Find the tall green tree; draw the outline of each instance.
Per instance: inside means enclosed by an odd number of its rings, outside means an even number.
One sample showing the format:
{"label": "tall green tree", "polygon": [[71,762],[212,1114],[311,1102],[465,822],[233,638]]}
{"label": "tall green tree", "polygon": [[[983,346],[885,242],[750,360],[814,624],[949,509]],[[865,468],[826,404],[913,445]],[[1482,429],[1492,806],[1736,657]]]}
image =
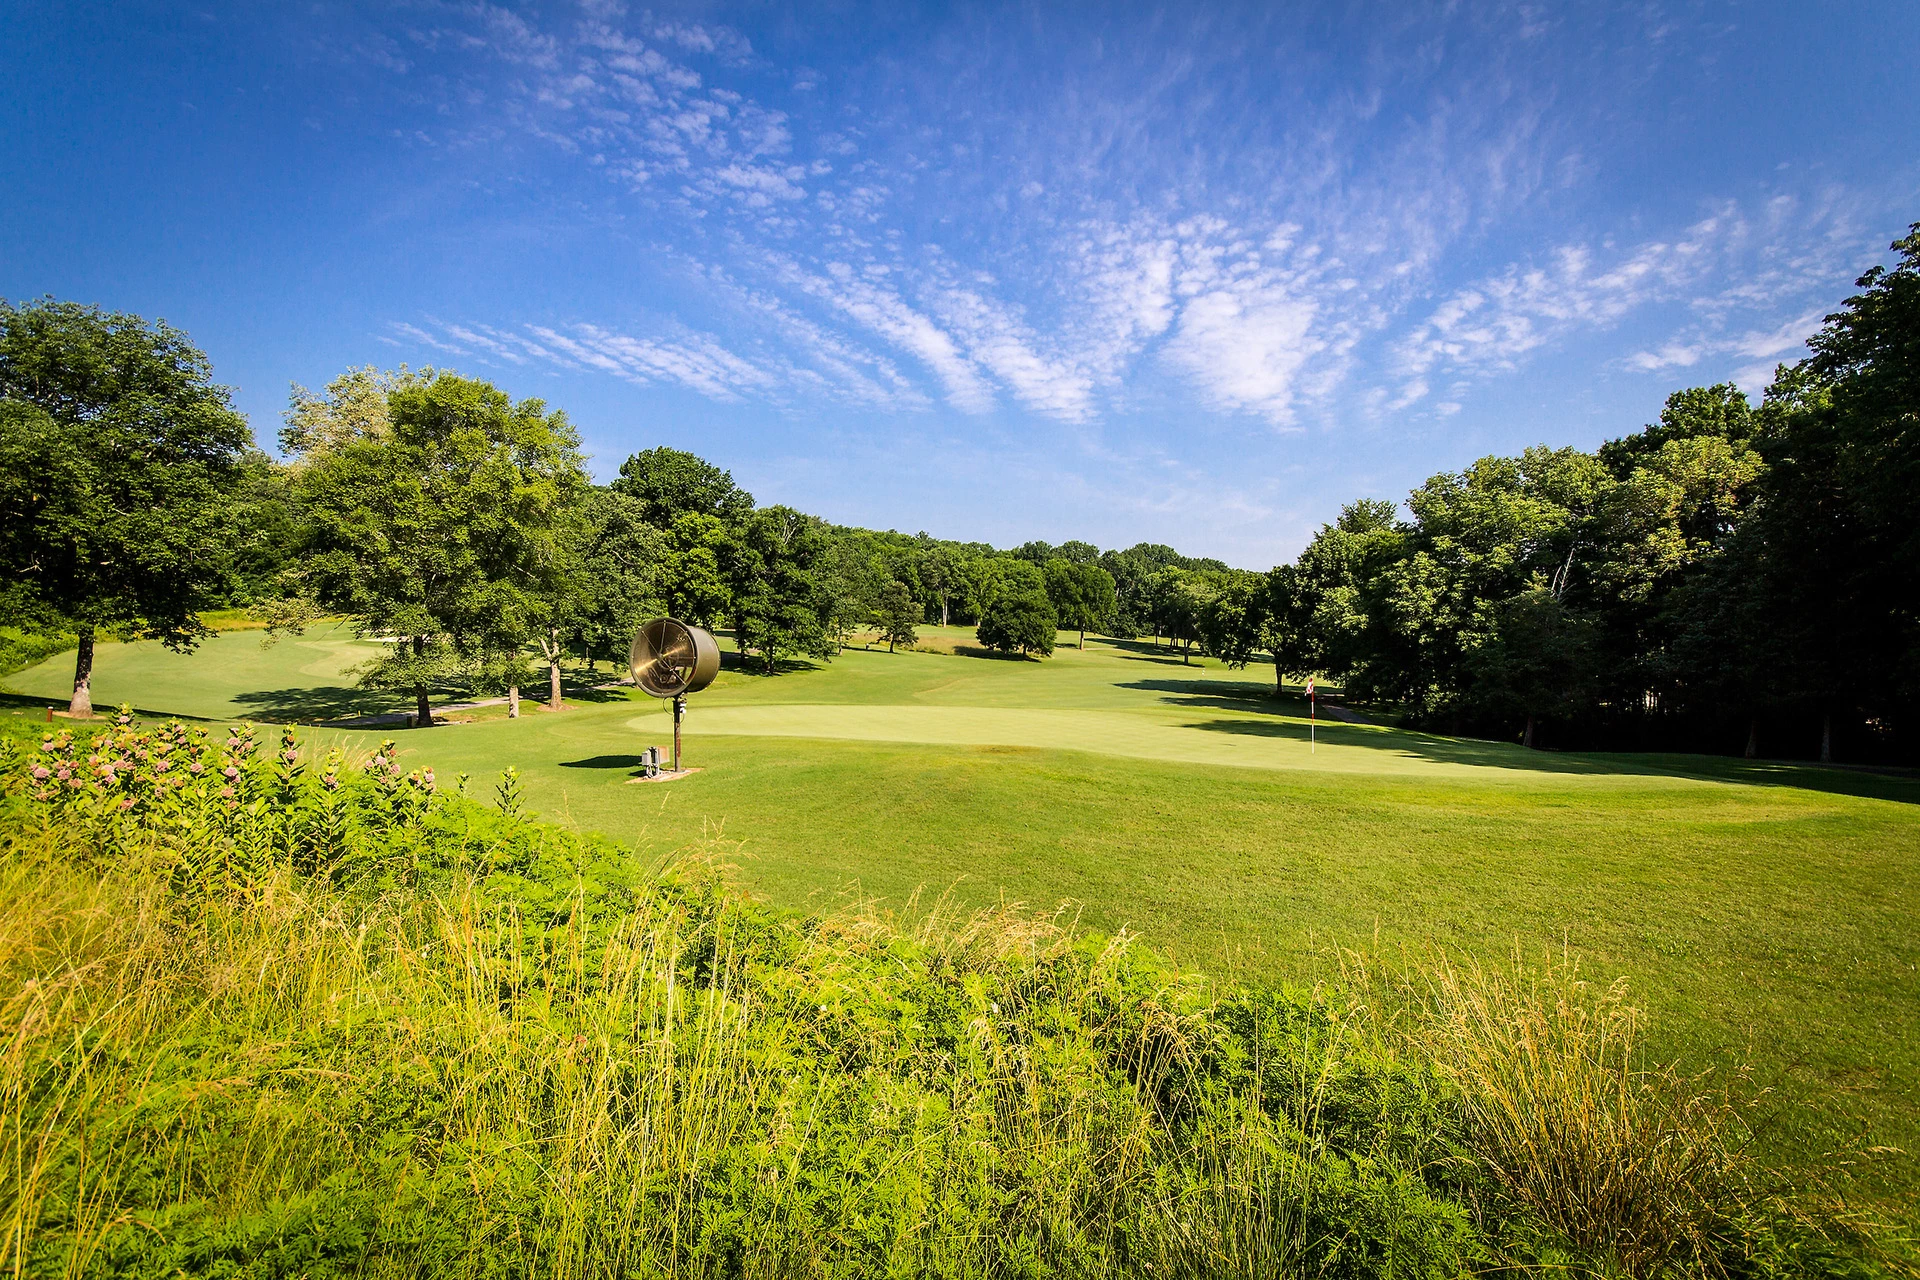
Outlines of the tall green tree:
{"label": "tall green tree", "polygon": [[90,684],[97,632],[105,629],[154,638],[176,651],[190,650],[207,631],[198,615],[226,593],[239,520],[236,499],[252,434],[224,387],[212,383],[210,361],[183,333],[165,324],[79,304],[49,300],[18,305],[0,301],[0,572],[13,584],[16,606],[44,612],[71,627],[79,639],[70,713],[91,715]]}
{"label": "tall green tree", "polygon": [[743,652],[749,649],[760,652],[767,674],[776,674],[781,656],[797,654],[830,658],[833,647],[828,628],[833,603],[820,578],[829,545],[823,521],[781,505],[752,511],[744,520],[727,567],[737,635]]}
{"label": "tall green tree", "polygon": [[921,609],[906,584],[895,579],[889,582],[881,591],[874,614],[881,638],[886,641],[889,653],[895,652],[896,644],[911,645],[917,641],[916,627],[921,615]]}
{"label": "tall green tree", "polygon": [[1052,653],[1057,637],[1058,623],[1051,603],[1044,591],[1027,588],[997,596],[986,609],[976,630],[977,637],[983,645],[996,651],[1045,657]]}
{"label": "tall green tree", "polygon": [[559,561],[545,578],[538,596],[538,624],[534,638],[548,666],[548,706],[557,711],[562,705],[561,659],[569,649],[578,646],[592,663],[595,653],[617,657],[630,643],[635,632],[648,619],[667,611],[661,578],[670,559],[667,537],[646,518],[641,503],[627,494],[596,487],[588,490],[577,504],[561,512],[555,545]]}
{"label": "tall green tree", "polygon": [[367,687],[411,689],[419,725],[431,725],[430,690],[437,686],[517,676],[517,653],[536,632],[562,566],[568,516],[588,484],[576,434],[564,415],[534,398],[516,402],[491,384],[443,372],[391,390],[387,435],[355,438],[305,457],[297,471],[296,490],[306,523],[299,573],[301,586],[320,606],[350,615],[359,634],[388,639],[392,652],[362,669]]}
{"label": "tall green tree", "polygon": [[[1047,562],[1045,569],[1045,591],[1054,608],[1059,626],[1079,631],[1079,647],[1084,650],[1087,630],[1112,618],[1116,605],[1114,583],[1110,574],[1089,559],[1076,561],[1058,557]],[[1077,544],[1084,548],[1089,544]]]}
{"label": "tall green tree", "polygon": [[633,454],[623,462],[611,489],[640,501],[646,518],[664,529],[686,514],[713,516],[724,524],[737,525],[754,509],[753,497],[735,483],[730,473],[690,453],[662,445]]}
{"label": "tall green tree", "polygon": [[1522,745],[1535,748],[1537,721],[1551,715],[1577,715],[1591,708],[1596,689],[1592,623],[1568,610],[1559,598],[1546,588],[1533,588],[1499,603],[1493,610],[1491,634],[1465,661],[1471,676],[1470,693],[1486,710],[1523,717]]}

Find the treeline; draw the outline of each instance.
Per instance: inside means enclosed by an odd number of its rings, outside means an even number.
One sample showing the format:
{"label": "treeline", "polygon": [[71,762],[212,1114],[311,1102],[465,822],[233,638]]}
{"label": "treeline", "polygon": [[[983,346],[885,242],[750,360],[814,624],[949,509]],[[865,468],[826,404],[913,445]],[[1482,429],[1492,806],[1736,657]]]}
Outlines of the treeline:
{"label": "treeline", "polygon": [[392,649],[361,673],[367,685],[411,690],[424,718],[433,690],[519,690],[543,666],[556,705],[561,655],[618,656],[639,621],[660,611],[734,631],[742,654],[769,673],[794,656],[829,657],[864,627],[896,646],[929,622],[973,625],[988,646],[1045,655],[1059,629],[1167,637],[1182,652],[1340,680],[1348,696],[1422,727],[1517,738],[1531,745],[1705,750],[1860,759],[1910,756],[1920,669],[1920,533],[1907,508],[1920,478],[1920,223],[1890,269],[1875,267],[1811,341],[1809,359],[1780,369],[1758,408],[1729,384],[1675,392],[1655,424],[1590,451],[1539,447],[1430,478],[1405,503],[1353,502],[1292,562],[1258,574],[1149,543],[1107,552],[1081,541],[1013,548],[835,526],[787,506],[760,506],[722,469],[669,447],[636,452],[608,485],[594,485],[566,415],[450,372],[349,370],[317,395],[296,387],[277,462],[260,453],[200,352],[168,326],[57,301],[0,308],[0,626],[77,636],[75,711],[86,710],[92,639],[102,629],[191,647],[206,607],[259,601],[291,628],[322,612],[344,615]]}
{"label": "treeline", "polygon": [[1175,626],[1232,663],[1267,655],[1282,673],[1319,672],[1345,682],[1349,697],[1385,705],[1416,725],[1567,745],[1861,759],[1911,758],[1920,669],[1920,530],[1911,509],[1920,485],[1920,223],[1914,226],[1891,269],[1875,267],[1810,341],[1811,357],[1780,369],[1757,409],[1731,384],[1684,390],[1669,397],[1657,423],[1589,452],[1538,447],[1433,477],[1407,498],[1407,519],[1390,502],[1353,502],[1293,562],[1265,573],[1189,573],[1173,595]]}
{"label": "treeline", "polygon": [[986,545],[837,527],[786,506],[760,506],[722,468],[665,446],[632,454],[609,484],[595,485],[565,413],[448,371],[350,369],[317,394],[296,386],[280,439],[283,462],[261,453],[202,352],[167,324],[53,300],[0,308],[0,618],[25,654],[66,642],[77,648],[72,713],[87,715],[96,636],[151,637],[184,651],[209,633],[200,615],[211,608],[251,604],[282,630],[298,631],[322,615],[343,615],[389,650],[357,673],[364,686],[408,691],[424,724],[435,693],[506,693],[517,715],[519,689],[545,673],[550,703],[561,702],[560,658],[620,657],[639,622],[664,612],[735,633],[741,655],[769,673],[794,656],[829,657],[863,627],[911,644],[915,627],[935,620],[975,625],[986,644],[1011,651],[1050,653],[1058,627],[1144,627],[1152,575],[1172,567],[1225,568],[1151,544],[1103,555],[1087,544],[1029,544],[1007,554]]}

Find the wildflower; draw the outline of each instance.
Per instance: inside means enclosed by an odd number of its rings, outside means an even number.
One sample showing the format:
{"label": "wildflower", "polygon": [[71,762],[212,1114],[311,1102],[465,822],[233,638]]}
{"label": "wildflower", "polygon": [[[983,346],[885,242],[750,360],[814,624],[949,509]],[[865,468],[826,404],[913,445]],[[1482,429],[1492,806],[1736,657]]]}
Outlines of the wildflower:
{"label": "wildflower", "polygon": [[199,761],[194,761],[189,765],[189,769],[193,774],[198,775],[204,772],[205,766]]}
{"label": "wildflower", "polygon": [[231,786],[226,786],[221,789],[220,796],[225,799],[232,799],[235,795],[235,789]]}
{"label": "wildflower", "polygon": [[298,752],[290,749],[282,753],[282,758],[286,763],[290,765],[296,762],[298,758]]}
{"label": "wildflower", "polygon": [[222,770],[222,775],[230,780],[236,779],[239,775],[239,770],[234,765],[229,765]]}
{"label": "wildflower", "polygon": [[66,781],[70,779],[72,775],[70,769],[63,767],[58,770],[57,776],[59,780]]}
{"label": "wildflower", "polygon": [[43,740],[41,744],[41,751],[48,753],[52,753],[58,750],[57,744],[53,738],[50,737]]}
{"label": "wildflower", "polygon": [[124,811],[129,810],[133,807],[135,802],[132,797],[126,797],[120,801],[119,807]]}

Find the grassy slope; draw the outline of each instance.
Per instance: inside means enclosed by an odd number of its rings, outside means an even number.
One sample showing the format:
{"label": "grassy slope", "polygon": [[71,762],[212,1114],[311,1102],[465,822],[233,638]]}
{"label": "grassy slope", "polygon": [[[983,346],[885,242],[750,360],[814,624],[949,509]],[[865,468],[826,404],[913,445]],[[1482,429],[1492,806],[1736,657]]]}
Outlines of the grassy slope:
{"label": "grassy slope", "polygon": [[[1655,1013],[1664,1044],[1699,1065],[1750,1056],[1762,1081],[1782,1087],[1776,1149],[1821,1152],[1851,1138],[1920,1151],[1920,942],[1913,927],[1920,846],[1920,784],[1870,775],[1705,759],[1552,755],[1367,726],[1322,725],[1312,752],[1298,700],[1271,700],[1264,677],[1097,641],[1043,663],[852,650],[829,667],[770,680],[728,672],[694,703],[686,724],[689,757],[705,771],[674,785],[627,785],[634,754],[671,734],[659,705],[616,695],[566,711],[443,729],[402,744],[415,758],[484,782],[509,762],[522,769],[530,803],[548,815],[657,848],[676,847],[715,822],[743,842],[748,882],[783,903],[852,889],[897,899],[924,885],[981,901],[1003,893],[1039,905],[1075,898],[1098,928],[1130,927],[1179,960],[1256,977],[1306,977],[1326,969],[1330,944],[1443,944],[1486,953],[1567,943],[1602,975],[1626,975]],[[342,670],[366,652],[338,633],[320,632],[264,652],[254,636],[222,636],[188,659],[147,646],[102,646],[95,698],[212,717],[337,714],[385,703],[347,689]],[[1900,1196],[1916,1191],[1916,1161],[1888,1156],[1873,1181]],[[24,693],[61,695],[59,659],[10,679]]]}

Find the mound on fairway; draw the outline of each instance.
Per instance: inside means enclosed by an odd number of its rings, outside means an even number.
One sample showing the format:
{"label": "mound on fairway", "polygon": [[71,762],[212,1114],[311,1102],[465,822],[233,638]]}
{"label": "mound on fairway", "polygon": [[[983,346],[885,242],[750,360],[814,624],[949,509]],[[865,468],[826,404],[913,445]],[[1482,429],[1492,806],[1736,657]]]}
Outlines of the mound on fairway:
{"label": "mound on fairway", "polygon": [[[1138,930],[1160,952],[1223,975],[1310,980],[1338,964],[1338,949],[1573,950],[1596,979],[1626,978],[1652,1018],[1656,1048],[1701,1071],[1749,1061],[1777,1108],[1763,1141],[1786,1158],[1884,1147],[1855,1166],[1864,1187],[1911,1221],[1920,1133],[1919,784],[1873,774],[1704,758],[1558,755],[1364,725],[1308,723],[1299,698],[1274,698],[1266,673],[1187,664],[1144,643],[1094,641],[1043,662],[852,650],[827,665],[770,678],[729,671],[692,702],[685,726],[688,760],[704,770],[667,787],[626,786],[641,749],[671,741],[664,707],[636,694],[402,736],[402,759],[472,776],[476,795],[509,763],[540,813],[662,854],[717,830],[736,842],[745,882],[773,901],[799,905],[845,893],[902,901],[922,886],[978,903],[1013,897],[1044,908],[1069,899],[1089,926]],[[219,636],[188,658],[149,645],[101,646],[95,700],[226,720],[312,706],[347,714],[344,668],[359,659],[349,638],[319,633],[263,650],[256,635]],[[70,657],[13,676],[18,690],[63,699]],[[340,733],[338,740],[369,750],[379,735]],[[928,628],[953,646],[969,633]]]}

